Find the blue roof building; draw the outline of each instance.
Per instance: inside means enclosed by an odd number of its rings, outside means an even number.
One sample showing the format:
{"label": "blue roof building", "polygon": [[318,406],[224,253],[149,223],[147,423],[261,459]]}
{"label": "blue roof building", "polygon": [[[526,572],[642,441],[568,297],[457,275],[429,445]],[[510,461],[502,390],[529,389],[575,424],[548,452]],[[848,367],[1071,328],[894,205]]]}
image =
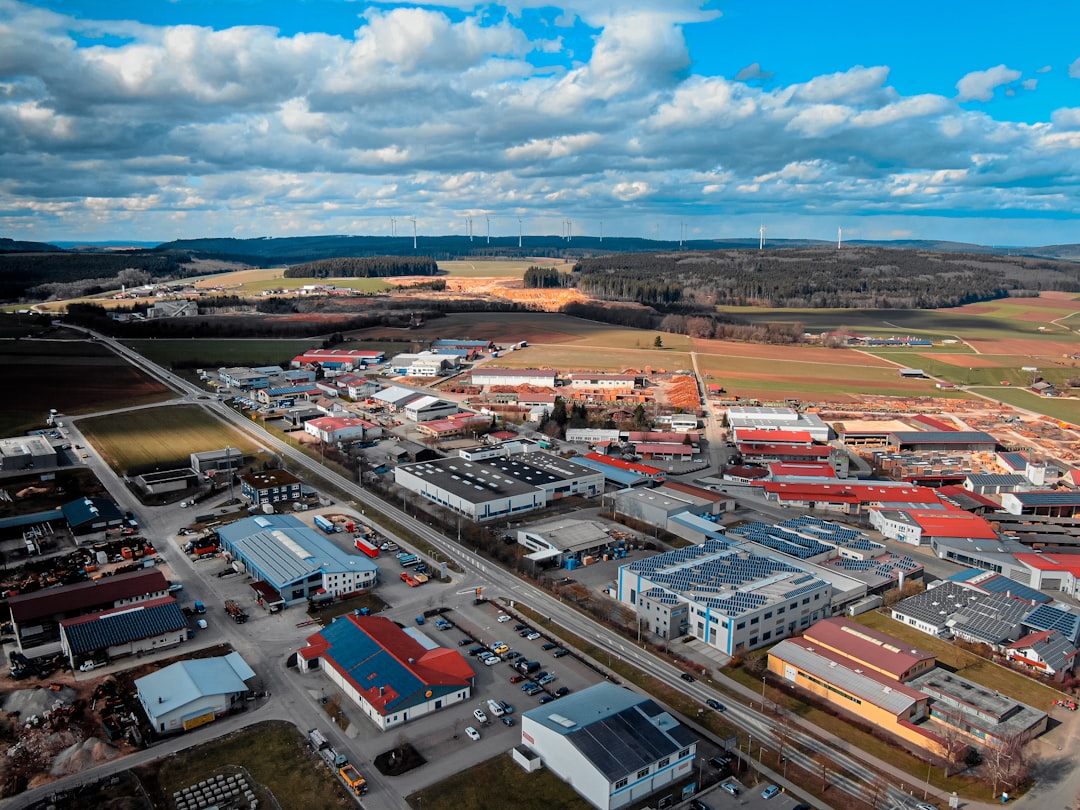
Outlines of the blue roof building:
{"label": "blue roof building", "polygon": [[61,650],[73,668],[78,668],[85,660],[103,661],[108,662],[118,657],[161,649],[176,645],[187,639],[187,619],[174,597],[163,597],[136,604],[67,619],[60,621]]}
{"label": "blue roof building", "polygon": [[522,717],[522,738],[549,769],[569,784],[585,799],[600,810],[612,810],[632,803],[692,774],[698,741],[695,735],[653,700],[609,683],[599,683],[586,689],[524,713]]}
{"label": "blue roof building", "polygon": [[134,681],[140,702],[155,732],[159,734],[175,733],[196,728],[228,714],[231,708],[241,701],[248,690],[246,682],[256,675],[239,653],[233,652],[226,656],[178,662]]}
{"label": "blue roof building", "polygon": [[106,498],[86,497],[81,499],[64,504],[61,509],[73,533],[77,535],[98,531],[103,531],[109,527],[120,526],[124,521],[124,517],[114,502]]}
{"label": "blue roof building", "polygon": [[265,515],[240,520],[217,529],[223,549],[234,557],[251,577],[272,587],[286,605],[303,602],[310,596],[321,592],[342,596],[373,586],[378,576],[378,566],[368,557],[343,551],[323,534],[307,525],[294,515]]}

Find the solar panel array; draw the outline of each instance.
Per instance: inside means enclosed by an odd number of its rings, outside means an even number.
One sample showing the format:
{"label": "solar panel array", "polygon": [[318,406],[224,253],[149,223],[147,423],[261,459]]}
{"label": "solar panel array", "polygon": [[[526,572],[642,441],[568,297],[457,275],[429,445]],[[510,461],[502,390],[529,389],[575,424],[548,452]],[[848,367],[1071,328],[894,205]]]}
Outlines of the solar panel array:
{"label": "solar panel array", "polygon": [[799,559],[807,559],[832,552],[833,547],[807,537],[802,536],[778,527],[772,527],[765,523],[755,522],[727,530],[729,533],[741,536],[748,540]]}
{"label": "solar panel array", "polygon": [[822,520],[812,516],[801,516],[776,524],[780,528],[790,529],[816,538],[835,546],[864,551],[884,550],[885,546],[872,540],[865,534],[857,530]]}
{"label": "solar panel array", "polygon": [[663,757],[676,754],[685,744],[677,735],[667,733],[661,729],[645,714],[634,707],[590,724],[584,728],[566,735],[568,739],[610,782],[633,773],[641,767],[650,765]]}
{"label": "solar panel array", "polygon": [[1080,616],[1050,605],[1040,605],[1023,620],[1025,625],[1036,630],[1056,630],[1060,632],[1067,638],[1075,643],[1080,630]]}

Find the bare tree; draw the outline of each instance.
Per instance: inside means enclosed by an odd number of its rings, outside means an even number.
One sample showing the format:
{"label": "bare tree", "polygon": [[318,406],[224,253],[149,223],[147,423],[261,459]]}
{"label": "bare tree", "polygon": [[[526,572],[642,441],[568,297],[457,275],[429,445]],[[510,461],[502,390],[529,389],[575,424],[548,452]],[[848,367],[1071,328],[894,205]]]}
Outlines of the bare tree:
{"label": "bare tree", "polygon": [[942,741],[944,765],[944,775],[947,779],[950,775],[950,766],[958,767],[964,761],[970,748],[969,744],[958,728],[950,724],[946,724],[940,735]]}
{"label": "bare tree", "polygon": [[986,777],[992,782],[992,795],[997,797],[999,785],[1003,791],[1015,789],[1029,778],[1031,765],[1026,749],[1026,743],[1018,735],[1003,741],[1000,745],[988,747],[984,756],[984,769]]}
{"label": "bare tree", "polygon": [[828,778],[831,768],[832,763],[827,754],[823,752],[818,752],[812,756],[814,762],[821,768],[822,788],[822,792],[828,789]]}

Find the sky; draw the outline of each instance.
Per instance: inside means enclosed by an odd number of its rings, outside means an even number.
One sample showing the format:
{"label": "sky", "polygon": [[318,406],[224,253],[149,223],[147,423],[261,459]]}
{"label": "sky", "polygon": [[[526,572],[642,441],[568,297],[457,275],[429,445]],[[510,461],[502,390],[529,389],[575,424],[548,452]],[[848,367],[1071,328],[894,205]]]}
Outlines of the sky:
{"label": "sky", "polygon": [[40,241],[165,241],[178,238],[377,234],[439,234],[524,234],[625,235],[670,240],[704,238],[782,238],[855,239],[941,239],[1007,246],[1080,243],[1080,3],[948,0],[869,3],[864,0],[574,0],[553,6],[543,2],[412,4],[327,0],[0,0],[0,237]]}

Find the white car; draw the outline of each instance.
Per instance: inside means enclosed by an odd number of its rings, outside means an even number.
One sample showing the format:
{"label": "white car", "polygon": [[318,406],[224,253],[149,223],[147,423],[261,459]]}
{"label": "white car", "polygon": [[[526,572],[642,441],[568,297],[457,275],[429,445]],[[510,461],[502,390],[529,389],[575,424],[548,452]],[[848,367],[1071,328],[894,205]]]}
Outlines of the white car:
{"label": "white car", "polygon": [[487,666],[492,666],[502,662],[502,658],[497,655],[491,655],[483,660],[483,663]]}
{"label": "white car", "polygon": [[478,731],[473,727],[469,726],[465,730],[466,735],[473,741],[480,741],[480,735]]}
{"label": "white car", "polygon": [[478,708],[473,711],[473,715],[477,721],[483,724],[488,722],[488,718],[486,714],[483,710]]}
{"label": "white car", "polygon": [[498,617],[497,622],[502,623],[508,622],[512,619],[508,614],[503,614]]}

